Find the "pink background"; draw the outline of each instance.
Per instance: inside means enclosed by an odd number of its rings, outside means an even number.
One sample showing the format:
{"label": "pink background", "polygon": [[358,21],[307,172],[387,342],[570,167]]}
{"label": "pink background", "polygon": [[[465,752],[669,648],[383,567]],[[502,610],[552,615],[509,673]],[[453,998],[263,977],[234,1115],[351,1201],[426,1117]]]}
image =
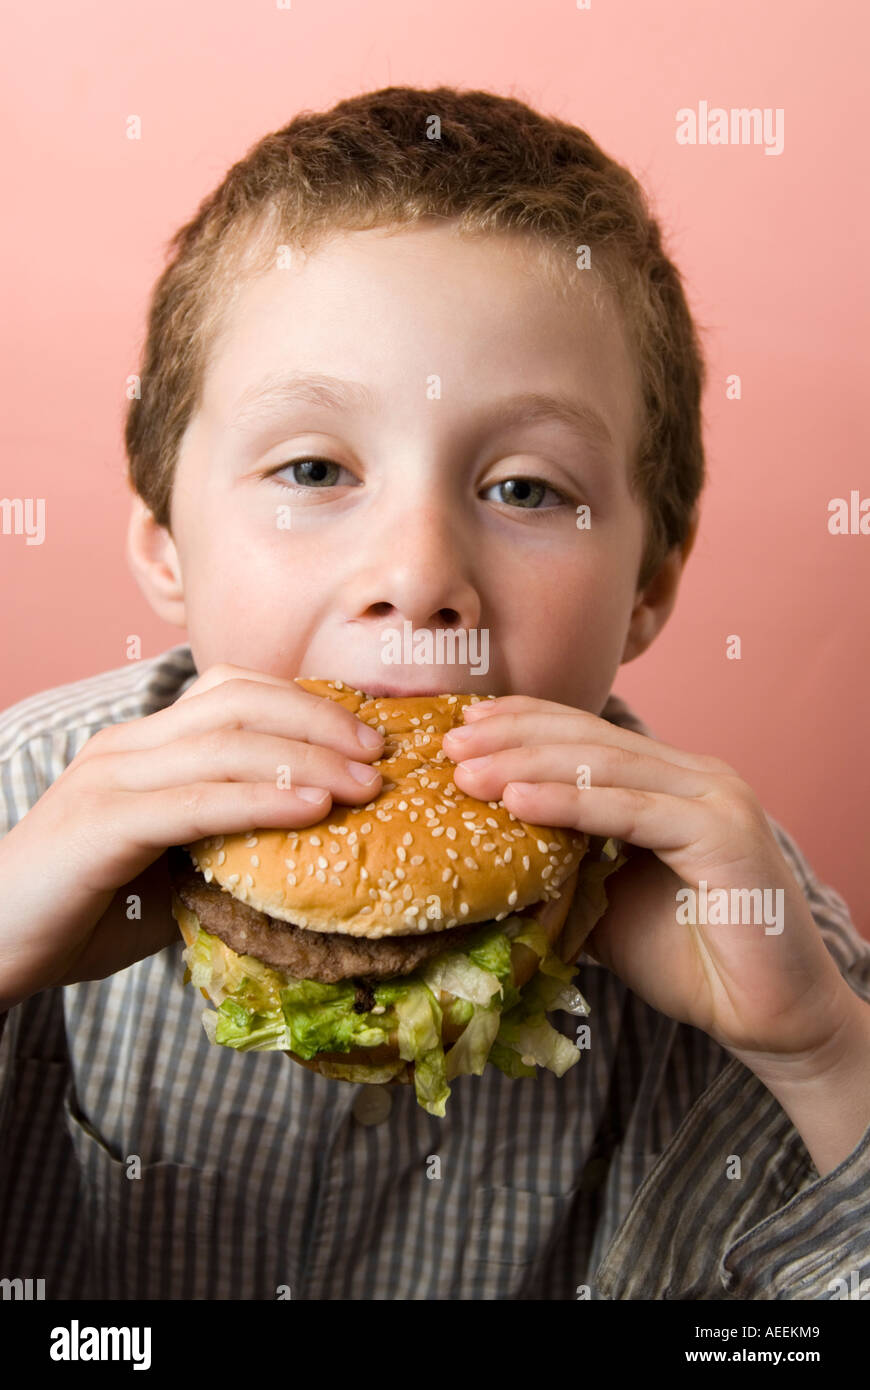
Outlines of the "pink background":
{"label": "pink background", "polygon": [[[146,658],[186,637],[153,617],[126,569],[123,546],[128,505],[122,437],[125,378],[136,369],[147,297],[171,233],[251,144],[303,108],[324,108],[343,96],[389,84],[478,86],[516,97],[582,126],[641,179],[653,198],[706,338],[710,377],[704,412],[710,473],[702,526],[675,615],[649,654],[621,670],[614,687],[664,740],[732,762],[800,845],[821,877],[845,895],[859,930],[870,937],[870,885],[867,870],[868,721],[866,701],[870,536],[829,536],[827,502],[856,488],[870,496],[866,391],[868,365],[867,172],[865,122],[857,101],[865,80],[868,23],[856,4],[734,0],[728,6],[688,0],[593,0],[589,11],[566,1],[446,0],[294,0],[290,9],[226,1],[25,5],[5,11],[2,84],[5,296],[2,496],[46,498],[46,540],[40,547],[0,534],[0,579],[4,592],[0,708],[37,691],[124,664],[127,634],[140,633]],[[760,146],[679,146],[674,113],[705,100],[712,106],[784,108],[784,152],[768,156]],[[742,376],[743,400],[725,400],[725,376]],[[743,660],[725,660],[725,638],[741,635]],[[125,138],[129,114],[142,117],[141,141]]]}

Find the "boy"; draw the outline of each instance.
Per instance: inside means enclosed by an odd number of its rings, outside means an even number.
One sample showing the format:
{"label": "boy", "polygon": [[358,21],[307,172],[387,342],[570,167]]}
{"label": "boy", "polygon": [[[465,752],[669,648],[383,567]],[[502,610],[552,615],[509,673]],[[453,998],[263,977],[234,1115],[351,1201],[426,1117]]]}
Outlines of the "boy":
{"label": "boy", "polygon": [[[45,1276],[47,1297],[310,1299],[835,1298],[870,1271],[870,947],[736,773],[718,760],[660,744],[610,691],[617,667],[648,648],[670,614],[695,533],[703,472],[700,411],[703,365],[682,288],[636,182],[580,131],[489,93],[391,88],[301,116],[251,150],[174,239],[174,258],[155,287],[142,378],[126,430],[134,497],[127,553],[154,611],[187,630],[190,646],[19,702],[0,722],[4,825],[0,949],[3,1270]],[[589,939],[576,979],[590,1005],[591,1045],[567,1074],[512,1081],[494,1069],[455,1080],[444,1120],[423,1113],[411,1087],[369,1088],[329,1081],[275,1053],[236,1054],[206,1041],[197,990],[182,987],[181,939],[170,913],[165,848],[210,834],[318,822],[334,802],[366,803],[382,786],[353,715],[294,686],[295,675],[326,676],[368,693],[493,692],[447,745],[460,787],[527,820],[621,838],[636,849],[608,886],[609,909]],[[490,636],[488,674],[384,665],[381,638],[409,622],[413,629],[481,629]],[[678,893],[708,889],[779,893],[780,925],[687,923]],[[293,791],[276,786],[275,768],[289,763]],[[551,1021],[573,1039],[576,1020],[554,1013]]]}

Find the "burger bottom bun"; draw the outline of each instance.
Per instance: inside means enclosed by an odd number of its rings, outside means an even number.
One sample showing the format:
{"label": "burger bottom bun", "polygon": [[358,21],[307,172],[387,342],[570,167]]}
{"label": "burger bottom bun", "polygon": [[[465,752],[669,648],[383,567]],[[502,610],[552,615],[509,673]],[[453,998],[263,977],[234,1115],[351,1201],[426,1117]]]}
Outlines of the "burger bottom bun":
{"label": "burger bottom bun", "polygon": [[[397,1029],[387,1044],[371,1048],[357,1048],[344,1052],[323,1052],[310,1059],[303,1059],[290,1049],[283,1049],[289,1058],[307,1068],[331,1079],[347,1079],[340,1069],[350,1066],[375,1070],[399,1062]],[[532,917],[543,925],[550,946],[555,947],[573,899],[578,873],[577,869],[563,884],[560,896],[533,904],[518,915]],[[520,990],[536,972],[540,961],[538,954],[523,943],[513,941],[511,947],[512,982]],[[463,1032],[465,1025],[453,1023],[445,1014],[442,1025],[442,1040],[445,1048],[449,1048]],[[413,1080],[413,1062],[406,1062],[402,1071],[380,1084],[410,1084]],[[569,964],[578,958],[586,932],[572,932],[570,957],[560,953]],[[449,991],[439,990],[439,1002],[445,1010],[455,998]],[[187,945],[191,945],[195,934],[179,922],[182,935]],[[213,1003],[206,991],[202,990],[204,997]]]}

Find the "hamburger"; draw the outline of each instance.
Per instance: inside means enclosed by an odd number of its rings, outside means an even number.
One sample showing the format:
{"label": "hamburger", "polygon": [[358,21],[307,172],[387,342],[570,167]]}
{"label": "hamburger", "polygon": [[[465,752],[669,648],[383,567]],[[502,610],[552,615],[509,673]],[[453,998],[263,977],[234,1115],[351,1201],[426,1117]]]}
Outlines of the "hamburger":
{"label": "hamburger", "polygon": [[378,1084],[414,1084],[418,1103],[429,1113],[443,1117],[452,1079],[494,1066],[511,1077],[534,1076],[539,1065],[560,1076],[580,1059],[577,1047],[545,1018],[554,1008],[585,1016],[589,1008],[572,982],[583,942],[606,907],[604,879],[625,861],[618,842],[521,821],[499,801],[482,802],[460,790],[452,780],[455,764],[441,747],[446,730],[464,723],[462,710],[481,696],[449,694],[373,698],[338,681],[297,678],[302,689],[340,703],[384,735],[384,752],[373,764],[384,778],[378,795],[364,807],[335,804],[321,822],[294,829],[260,829],[207,838],[169,850],[172,911],[185,942],[185,975],[213,1006],[201,1018],[210,1042],[242,1050],[276,1050],[329,1078]]}

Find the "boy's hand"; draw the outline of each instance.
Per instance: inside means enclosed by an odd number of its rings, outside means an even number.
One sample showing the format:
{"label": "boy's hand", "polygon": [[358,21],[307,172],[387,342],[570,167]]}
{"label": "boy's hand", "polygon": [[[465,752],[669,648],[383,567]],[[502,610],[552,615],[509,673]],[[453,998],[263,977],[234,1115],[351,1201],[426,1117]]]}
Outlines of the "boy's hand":
{"label": "boy's hand", "polygon": [[[510,696],[469,706],[464,711],[469,732],[453,730],[444,737],[444,749],[456,763],[455,785],[483,800],[502,799],[509,810],[527,822],[617,837],[635,846],[627,863],[607,880],[608,908],[583,947],[656,1010],[703,1030],[762,1076],[795,1059],[810,1075],[814,1059],[830,1058],[841,1032],[854,1021],[856,997],[843,980],[753,792],[732,768],[716,758],[685,752],[573,708],[533,698]],[[678,890],[698,889],[703,879],[708,890],[757,889],[782,890],[781,930],[766,932],[764,924],[688,924],[678,919]],[[587,766],[589,785],[577,787],[578,770]],[[478,768],[469,760],[489,755],[492,760]]]}
{"label": "boy's hand", "polygon": [[[222,664],[208,669],[173,705],[146,717],[107,727],[97,733],[0,844],[0,1011],[49,986],[105,977],[170,944],[179,934],[171,912],[165,849],[213,834],[227,834],[257,827],[291,828],[315,823],[327,815],[334,799],[350,804],[370,801],[382,787],[381,776],[375,769],[367,783],[354,779],[348,763],[367,764],[383,752],[383,738],[367,746],[358,741],[359,732],[375,732],[339,704],[308,692],[291,681]],[[136,893],[142,900],[142,920],[127,919],[126,896]],[[323,789],[320,800],[305,800],[299,793],[309,787]],[[292,789],[279,785],[279,768],[289,766]]]}

